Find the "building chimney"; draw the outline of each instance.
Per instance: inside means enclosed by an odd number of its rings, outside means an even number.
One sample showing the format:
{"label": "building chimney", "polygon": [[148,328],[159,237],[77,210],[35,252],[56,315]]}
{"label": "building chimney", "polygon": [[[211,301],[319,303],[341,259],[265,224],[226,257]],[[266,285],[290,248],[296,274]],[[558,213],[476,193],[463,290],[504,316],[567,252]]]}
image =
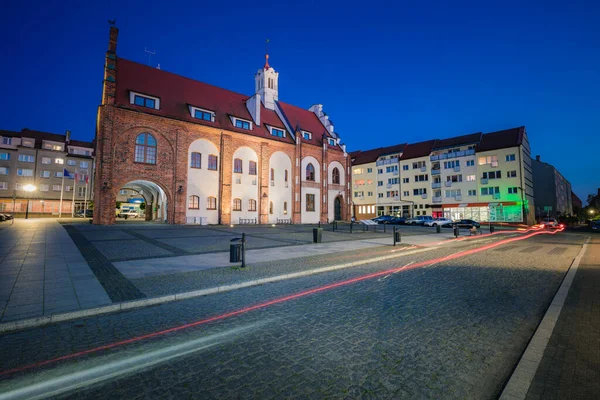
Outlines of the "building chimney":
{"label": "building chimney", "polygon": [[540,159],[540,155],[536,155],[536,161],[538,161],[539,163]]}
{"label": "building chimney", "polygon": [[66,134],[66,140],[65,138],[66,143],[69,143],[70,141],[71,132],[70,130],[66,130],[65,136]]}

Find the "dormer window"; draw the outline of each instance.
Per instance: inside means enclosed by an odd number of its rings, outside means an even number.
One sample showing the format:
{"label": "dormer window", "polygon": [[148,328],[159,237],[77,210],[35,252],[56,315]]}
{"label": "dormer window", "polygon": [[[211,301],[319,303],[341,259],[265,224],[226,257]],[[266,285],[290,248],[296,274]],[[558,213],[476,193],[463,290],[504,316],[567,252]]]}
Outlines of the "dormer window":
{"label": "dormer window", "polygon": [[133,92],[130,92],[130,103],[139,106],[154,109],[160,109],[160,99],[154,97]]}
{"label": "dormer window", "polygon": [[331,138],[329,138],[328,141],[330,146],[336,146],[336,140]]}
{"label": "dormer window", "polygon": [[306,140],[310,140],[312,139],[312,135],[311,133],[306,131],[302,131],[302,137]]}
{"label": "dormer window", "polygon": [[212,111],[191,106],[189,106],[190,110],[190,113],[193,118],[211,122],[214,122],[215,117],[215,113]]}
{"label": "dormer window", "polygon": [[270,127],[271,135],[274,136],[284,138],[285,136],[285,131],[277,128]]}
{"label": "dormer window", "polygon": [[252,128],[252,122],[234,117],[232,117],[234,125],[237,128],[248,130],[251,130]]}

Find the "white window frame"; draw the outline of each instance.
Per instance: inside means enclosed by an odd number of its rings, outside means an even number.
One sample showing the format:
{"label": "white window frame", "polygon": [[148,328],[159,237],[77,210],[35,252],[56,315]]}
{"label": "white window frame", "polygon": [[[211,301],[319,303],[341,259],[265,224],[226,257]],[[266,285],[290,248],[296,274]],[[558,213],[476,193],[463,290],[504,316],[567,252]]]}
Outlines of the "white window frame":
{"label": "white window frame", "polygon": [[[312,133],[307,131],[301,131],[302,134],[302,138],[305,140],[312,140]],[[304,135],[308,135],[308,138],[305,138]]]}
{"label": "white window frame", "polygon": [[54,162],[55,164],[64,165],[64,159],[62,158],[55,158]]}
{"label": "white window frame", "polygon": [[77,165],[77,161],[73,160],[67,160],[67,165],[70,166],[75,166]]}
{"label": "white window frame", "polygon": [[40,184],[39,186],[39,190],[45,192],[49,191],[49,184]]}
{"label": "white window frame", "polygon": [[[135,105],[135,96],[138,96],[154,100],[155,101],[155,105],[154,109],[159,110],[160,108],[160,99],[156,97],[144,94],[138,92],[130,91],[130,104]],[[150,108],[148,107],[143,107],[146,108]]]}
{"label": "white window frame", "polygon": [[42,170],[40,174],[40,177],[43,178],[50,178],[51,176],[51,171],[46,170]]}
{"label": "white window frame", "polygon": [[8,183],[6,182],[0,182],[0,190],[8,190]]}
{"label": "white window frame", "polygon": [[[10,171],[9,167],[0,167],[0,173],[0,175],[7,175],[11,172]],[[1,171],[5,171],[3,172],[1,172]]]}
{"label": "white window frame", "polygon": [[331,146],[336,146],[337,144],[337,143],[336,139],[332,138],[328,138],[328,144]]}
{"label": "white window frame", "polygon": [[243,128],[238,128],[236,125],[236,121],[240,121],[249,123],[249,129],[247,130],[253,130],[253,122],[245,119],[239,118],[234,116],[230,116],[233,126],[238,129],[245,129]]}
{"label": "white window frame", "polygon": [[215,122],[215,117],[216,113],[215,112],[210,110],[197,107],[190,105],[188,105],[189,110],[191,118],[201,121],[205,121],[207,120],[196,118],[195,115],[195,111],[200,111],[206,113],[211,114],[211,121],[209,122]]}
{"label": "white window frame", "polygon": [[277,129],[278,130],[283,131],[283,138],[287,137],[287,132],[285,128],[274,127],[269,125],[267,125],[268,128],[271,135],[275,137],[281,137],[273,134],[273,129]]}

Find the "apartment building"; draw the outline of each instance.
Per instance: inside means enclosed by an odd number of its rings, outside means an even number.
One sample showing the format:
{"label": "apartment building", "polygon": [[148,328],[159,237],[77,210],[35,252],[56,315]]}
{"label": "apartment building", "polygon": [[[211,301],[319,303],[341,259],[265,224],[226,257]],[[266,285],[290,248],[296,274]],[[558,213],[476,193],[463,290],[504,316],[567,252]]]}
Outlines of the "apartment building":
{"label": "apartment building", "polygon": [[534,185],[536,190],[535,196],[536,200],[536,208],[535,212],[538,219],[545,217],[553,217],[568,216],[573,214],[572,188],[570,182],[552,165],[542,161],[538,154],[534,160],[532,160],[532,165]]}
{"label": "apartment building", "polygon": [[376,162],[379,154],[378,149],[362,152],[358,151],[350,154],[353,166],[352,169],[352,189],[351,189],[353,205],[352,214],[356,219],[370,219],[376,216],[377,177],[377,171]]}
{"label": "apartment building", "polygon": [[[94,145],[90,142],[73,140],[69,131],[63,135],[24,129],[19,132],[0,130],[0,211],[23,213],[29,203],[29,212],[42,215],[56,215],[60,212],[69,215],[74,211],[86,208],[87,203],[92,199],[93,159]],[[63,182],[63,174],[66,169],[67,173]],[[60,205],[62,195],[62,210]]]}
{"label": "apartment building", "polygon": [[[407,217],[426,215],[456,219],[466,218],[481,221],[535,223],[532,164],[530,149],[525,126],[491,133],[477,133],[444,139],[437,139],[405,145],[400,153],[390,156],[382,156],[385,148],[366,151],[362,153],[378,152],[381,156],[377,158],[378,177],[376,207],[377,215],[401,215]],[[394,176],[394,163],[398,163],[398,196],[394,180],[386,181]]]}

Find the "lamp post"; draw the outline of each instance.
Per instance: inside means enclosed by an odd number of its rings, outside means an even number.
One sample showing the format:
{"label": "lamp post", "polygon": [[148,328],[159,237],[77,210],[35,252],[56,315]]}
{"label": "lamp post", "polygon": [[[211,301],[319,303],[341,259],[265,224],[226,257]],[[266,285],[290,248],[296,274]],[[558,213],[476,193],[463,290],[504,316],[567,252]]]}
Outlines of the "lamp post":
{"label": "lamp post", "polygon": [[26,212],[25,219],[28,219],[29,205],[30,201],[31,193],[32,192],[36,190],[36,188],[35,186],[31,184],[28,184],[23,187],[23,189],[28,193],[27,195],[27,199]]}

